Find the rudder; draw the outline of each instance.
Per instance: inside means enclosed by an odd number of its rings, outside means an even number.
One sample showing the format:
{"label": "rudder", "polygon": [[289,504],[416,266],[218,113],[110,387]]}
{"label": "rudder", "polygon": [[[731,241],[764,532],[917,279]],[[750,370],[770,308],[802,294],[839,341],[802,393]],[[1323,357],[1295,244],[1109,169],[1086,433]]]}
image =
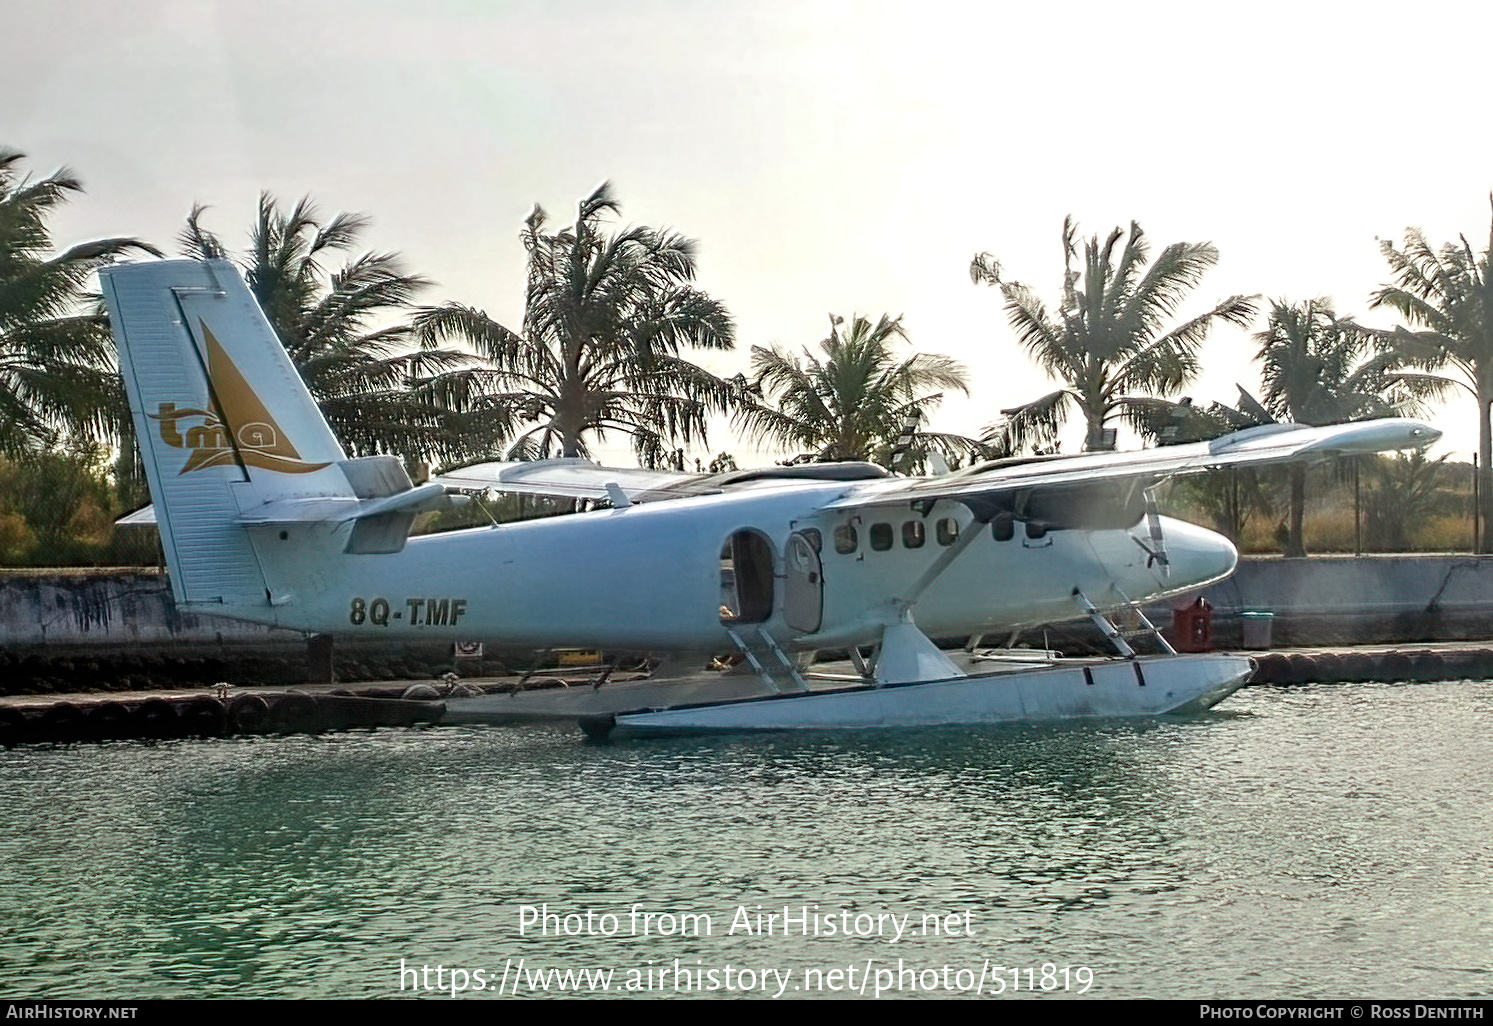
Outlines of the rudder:
{"label": "rudder", "polygon": [[196,606],[264,607],[271,603],[265,575],[241,518],[267,503],[287,499],[354,495],[342,466],[345,455],[238,271],[227,261],[172,260],[117,265],[100,271],[135,427],[153,497],[176,601]]}

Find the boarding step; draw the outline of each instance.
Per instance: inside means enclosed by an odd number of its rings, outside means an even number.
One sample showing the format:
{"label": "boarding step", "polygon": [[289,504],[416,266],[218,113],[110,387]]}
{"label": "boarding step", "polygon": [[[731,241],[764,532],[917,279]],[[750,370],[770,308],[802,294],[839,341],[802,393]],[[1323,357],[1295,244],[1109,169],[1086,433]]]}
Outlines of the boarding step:
{"label": "boarding step", "polygon": [[734,644],[761,680],[776,692],[807,691],[808,687],[797,665],[760,624],[724,627]]}
{"label": "boarding step", "polygon": [[1136,619],[1138,626],[1131,628],[1121,628],[1095,606],[1080,589],[1074,588],[1073,595],[1075,601],[1092,622],[1124,658],[1135,658],[1137,653],[1130,643],[1130,639],[1147,638],[1156,644],[1161,651],[1167,654],[1176,654],[1176,651],[1159,630],[1146,616],[1139,606],[1122,594],[1125,609]]}

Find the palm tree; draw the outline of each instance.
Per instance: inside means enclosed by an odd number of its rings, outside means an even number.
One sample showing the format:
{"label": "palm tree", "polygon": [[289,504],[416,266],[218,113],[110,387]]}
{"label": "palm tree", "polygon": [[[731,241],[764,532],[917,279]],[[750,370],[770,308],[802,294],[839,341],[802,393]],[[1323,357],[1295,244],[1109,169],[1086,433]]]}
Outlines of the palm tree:
{"label": "palm tree", "polygon": [[[363,253],[348,260],[339,270],[328,272],[322,263],[335,252],[350,251],[369,222],[363,215],[339,214],[323,222],[308,196],[287,212],[267,193],[261,194],[248,252],[240,261],[249,286],[340,441],[352,454],[393,453],[409,458],[450,457],[459,451],[449,432],[449,413],[432,400],[430,378],[468,362],[461,353],[414,349],[414,335],[407,322],[375,327],[374,322],[411,307],[414,295],[432,283],[406,270],[396,253]],[[202,227],[203,206],[194,207],[179,238],[186,254],[203,258],[224,258],[228,252],[219,238]]]}
{"label": "palm tree", "polygon": [[59,254],[48,256],[53,244],[45,222],[52,209],[82,189],[81,182],[66,167],[36,181],[21,172],[22,152],[0,147],[0,453],[10,456],[35,455],[70,437],[81,442],[116,437],[127,414],[117,373],[107,320],[96,299],[83,293],[89,277],[102,262],[133,249],[158,254],[157,249],[132,238],[110,238],[77,244]]}
{"label": "palm tree", "polygon": [[[1432,387],[1454,383],[1466,389],[1475,397],[1478,412],[1479,452],[1477,480],[1480,553],[1493,552],[1489,526],[1493,519],[1493,346],[1493,227],[1487,248],[1479,255],[1464,236],[1435,252],[1419,229],[1407,229],[1403,251],[1388,241],[1381,241],[1381,249],[1398,283],[1376,291],[1372,306],[1388,306],[1422,331],[1401,329],[1376,333],[1407,365],[1419,367],[1423,373],[1403,372],[1400,378]],[[1424,373],[1450,368],[1451,375]]]}
{"label": "palm tree", "polygon": [[1149,249],[1141,228],[1133,221],[1127,237],[1118,227],[1102,242],[1097,235],[1084,243],[1080,262],[1077,227],[1070,216],[1062,229],[1065,271],[1060,303],[1054,316],[1028,286],[1004,278],[1000,265],[987,253],[978,254],[971,263],[971,279],[1001,288],[1009,323],[1037,363],[1065,386],[1032,402],[1002,412],[1010,419],[1000,428],[1018,445],[1051,440],[1074,404],[1087,420],[1086,449],[1111,447],[1105,426],[1117,415],[1140,418],[1139,400],[1151,394],[1171,394],[1192,379],[1198,370],[1197,352],[1213,324],[1219,320],[1243,326],[1255,315],[1255,297],[1232,296],[1205,313],[1168,329],[1179,307],[1219,256],[1212,244],[1174,243],[1147,266]]}
{"label": "palm tree", "polygon": [[521,331],[513,331],[481,310],[453,303],[420,311],[415,323],[426,344],[455,339],[473,346],[487,365],[446,377],[442,383],[448,401],[463,412],[474,448],[492,452],[495,441],[519,431],[507,454],[519,458],[587,456],[590,440],[613,432],[629,436],[640,463],[653,467],[677,455],[671,447],[705,441],[709,416],[730,409],[737,389],[679,355],[686,348],[726,350],[734,347],[734,325],[723,304],[690,285],[695,276],[695,243],[673,232],[636,225],[609,234],[604,219],[620,210],[607,182],[580,203],[574,226],[547,233],[545,212],[536,205],[519,234],[528,253],[528,278]]}
{"label": "palm tree", "polygon": [[[1317,299],[1293,305],[1283,300],[1273,303],[1267,329],[1255,335],[1263,368],[1263,405],[1274,417],[1295,423],[1322,425],[1416,412],[1420,403],[1408,384],[1395,373],[1395,356],[1376,349],[1373,334],[1349,321],[1337,318],[1329,301]],[[1290,467],[1289,523],[1285,555],[1297,558],[1305,555],[1303,528],[1307,467],[1297,462]]]}
{"label": "palm tree", "polygon": [[1422,449],[1415,452],[1365,458],[1370,472],[1364,497],[1364,510],[1369,543],[1379,551],[1401,552],[1410,550],[1414,528],[1423,526],[1436,515],[1450,512],[1456,500],[1444,487],[1443,472],[1450,453],[1431,460]]}
{"label": "palm tree", "polygon": [[753,390],[764,397],[742,409],[741,420],[757,439],[811,453],[819,460],[875,460],[889,465],[904,451],[917,462],[919,452],[935,449],[947,458],[985,454],[979,442],[959,436],[916,431],[916,426],[943,396],[929,389],[955,389],[968,394],[966,370],[946,356],[918,353],[900,361],[894,351],[895,340],[908,338],[899,318],[882,315],[874,325],[866,316],[853,316],[848,332],[841,331],[845,319],[832,315],[830,334],[819,343],[824,360],[805,349],[802,360],[782,347],[752,347]]}

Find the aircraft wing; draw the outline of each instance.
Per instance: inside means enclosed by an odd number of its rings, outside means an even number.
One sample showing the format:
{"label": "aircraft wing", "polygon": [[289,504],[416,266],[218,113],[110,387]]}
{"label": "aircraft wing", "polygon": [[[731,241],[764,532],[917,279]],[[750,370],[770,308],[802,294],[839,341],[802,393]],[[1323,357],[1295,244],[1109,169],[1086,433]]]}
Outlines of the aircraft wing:
{"label": "aircraft wing", "polygon": [[456,492],[487,490],[586,499],[610,499],[615,505],[621,496],[634,503],[716,494],[734,489],[803,481],[836,481],[851,482],[892,478],[888,471],[874,464],[850,461],[836,463],[795,465],[706,473],[604,467],[583,459],[556,459],[544,461],[478,464],[436,476],[433,480]]}
{"label": "aircraft wing", "polygon": [[699,494],[698,482],[711,475],[632,468],[608,468],[583,459],[571,458],[524,462],[477,464],[436,476],[432,480],[454,491],[481,491],[489,489],[501,492],[544,495],[580,499],[613,499],[609,486],[616,488],[629,500],[668,498]]}
{"label": "aircraft wing", "polygon": [[[946,498],[978,506],[983,498],[1108,481],[1157,480],[1231,466],[1258,465],[1424,447],[1439,438],[1441,432],[1419,421],[1396,418],[1322,427],[1276,424],[1246,429],[1206,442],[1126,452],[1103,452],[995,461],[932,479],[894,478],[867,464],[826,464],[716,475],[628,468],[609,468],[578,458],[523,462],[477,464],[434,477],[433,481],[449,492],[498,491],[619,502],[621,496],[632,502],[686,497],[721,491],[744,483],[807,479],[857,482],[856,487],[841,498],[827,504],[825,509],[845,509]],[[147,506],[117,521],[122,526],[154,524],[154,507]],[[341,520],[369,515],[362,511],[339,510],[325,519]],[[290,519],[315,519],[308,508]]]}
{"label": "aircraft wing", "polygon": [[847,509],[950,498],[977,507],[983,501],[1022,491],[1056,489],[1105,481],[1154,480],[1199,473],[1222,467],[1259,465],[1425,447],[1440,437],[1440,431],[1419,421],[1393,418],[1321,427],[1275,424],[1246,429],[1205,442],[1126,452],[1095,452],[1070,456],[994,461],[934,479],[899,479],[865,485],[826,505],[826,509]]}

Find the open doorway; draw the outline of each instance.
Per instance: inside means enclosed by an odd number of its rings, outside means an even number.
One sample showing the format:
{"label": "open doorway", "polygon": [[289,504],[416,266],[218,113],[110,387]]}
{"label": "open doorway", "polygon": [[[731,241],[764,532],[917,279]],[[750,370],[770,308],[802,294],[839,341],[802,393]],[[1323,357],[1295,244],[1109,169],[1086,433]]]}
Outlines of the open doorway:
{"label": "open doorway", "polygon": [[720,615],[723,622],[762,623],[772,615],[774,607],[774,552],[770,540],[756,530],[744,529],[731,534],[721,550],[721,578],[722,590]]}

